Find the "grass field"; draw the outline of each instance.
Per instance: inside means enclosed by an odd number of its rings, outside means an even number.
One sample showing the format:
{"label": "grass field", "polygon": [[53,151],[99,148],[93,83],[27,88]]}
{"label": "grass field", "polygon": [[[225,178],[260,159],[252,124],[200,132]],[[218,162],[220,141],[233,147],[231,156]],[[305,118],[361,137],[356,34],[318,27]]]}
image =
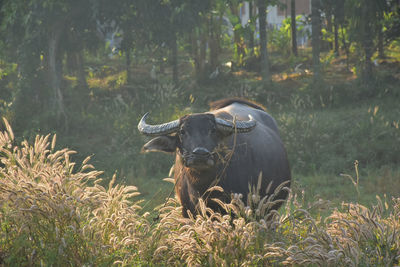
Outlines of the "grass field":
{"label": "grass field", "polygon": [[377,197],[374,205],[367,207],[356,202],[348,203],[333,207],[324,199],[306,200],[303,193],[292,192],[284,208],[277,212],[268,213],[269,201],[250,191],[248,203],[243,203],[239,196],[234,196],[231,203],[220,203],[228,215],[222,215],[209,210],[200,199],[200,215],[186,219],[182,217],[179,203],[172,197],[166,204],[156,210],[161,219],[152,220],[152,215],[142,211],[140,202],[142,198],[136,187],[117,184],[115,175],[107,186],[102,186],[99,178],[103,173],[93,169],[88,157],[80,166],[69,159],[74,152],[67,149],[55,150],[55,136],[37,136],[33,145],[26,141],[16,145],[11,127],[5,122],[7,130],[0,134],[0,161],[3,166],[0,170],[0,227],[0,264],[4,266],[39,266],[46,265],[69,266],[85,265],[102,266],[116,265],[175,266],[254,266],[275,265],[279,266],[308,265],[333,266],[394,266],[399,264],[400,256],[400,199],[395,197],[390,199]]}
{"label": "grass field", "polygon": [[[119,61],[112,61],[109,66],[99,67],[89,75],[87,92],[75,90],[75,77],[65,77],[65,82],[71,84],[65,95],[69,108],[69,130],[57,131],[57,143],[53,136],[43,137],[54,130],[38,127],[36,120],[14,132],[6,122],[0,137],[0,265],[5,266],[84,266],[135,265],[154,266],[261,266],[269,265],[372,266],[397,266],[400,258],[400,182],[400,107],[400,87],[397,61],[382,62],[377,69],[377,78],[367,86],[360,83],[352,72],[344,69],[341,58],[328,62],[324,68],[324,80],[314,84],[309,72],[295,73],[288,62],[284,71],[274,74],[274,83],[265,86],[254,73],[241,72],[226,73],[214,82],[198,84],[186,79],[177,87],[165,80],[149,81],[147,72],[137,68],[134,85],[126,85],[126,76]],[[152,112],[151,121],[158,122],[174,119],[186,113],[207,111],[208,102],[227,96],[240,96],[255,100],[267,107],[268,111],[277,121],[289,156],[293,178],[292,193],[285,207],[269,215],[262,212],[270,204],[254,196],[254,203],[242,203],[238,198],[224,206],[232,216],[221,216],[205,209],[198,218],[187,219],[181,218],[179,205],[174,197],[172,184],[162,179],[167,177],[174,158],[170,155],[158,154],[140,154],[140,147],[148,140],[135,130],[139,119],[147,110]],[[392,57],[398,56],[398,52],[394,51]],[[161,219],[153,221],[159,214]]]}
{"label": "grass field", "polygon": [[[393,97],[393,92],[380,96],[350,100],[342,100],[340,104],[328,103],[322,106],[318,98],[318,102],[314,101],[308,94],[300,92],[297,96],[293,96],[284,102],[266,104],[270,113],[276,118],[285,144],[287,149],[292,169],[294,181],[294,190],[299,191],[305,190],[307,199],[312,200],[318,196],[339,205],[342,201],[356,201],[366,205],[370,205],[375,202],[375,195],[391,197],[397,196],[400,191],[400,171],[397,166],[400,161],[400,131],[398,127],[400,116],[400,109],[398,105],[398,97]],[[170,192],[171,186],[162,180],[167,174],[171,165],[167,165],[161,174],[154,174],[158,179],[135,178],[134,184],[143,190],[144,196],[151,206],[161,203]],[[357,180],[355,165],[356,160],[358,171],[358,185],[359,195],[353,181]],[[145,157],[149,162],[154,153]],[[399,91],[399,87],[391,90]]]}

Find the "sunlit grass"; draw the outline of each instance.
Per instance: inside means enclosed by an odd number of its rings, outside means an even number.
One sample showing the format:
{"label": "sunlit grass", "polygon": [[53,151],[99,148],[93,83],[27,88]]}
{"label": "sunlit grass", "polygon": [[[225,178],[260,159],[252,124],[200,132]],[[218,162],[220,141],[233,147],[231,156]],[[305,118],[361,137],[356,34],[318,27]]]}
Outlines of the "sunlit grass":
{"label": "sunlit grass", "polygon": [[[4,263],[9,266],[13,265],[38,266],[42,265],[73,266],[110,264],[118,260],[127,260],[129,249],[130,257],[134,257],[143,234],[149,226],[144,214],[140,216],[136,213],[140,207],[131,199],[139,194],[135,186],[123,186],[114,184],[115,176],[107,187],[100,186],[102,172],[94,170],[92,165],[88,163],[90,158],[85,159],[79,168],[69,158],[75,152],[67,149],[55,150],[55,135],[50,143],[50,136],[37,136],[32,146],[26,140],[17,146],[11,128],[5,119],[7,131],[0,133],[0,230],[0,262]],[[124,250],[126,254],[123,258],[119,256]]]}
{"label": "sunlit grass", "polygon": [[89,88],[98,88],[104,90],[109,90],[118,89],[125,84],[126,84],[126,80],[127,74],[126,76],[126,71],[122,71],[112,74],[110,74],[104,77],[99,77],[96,75],[89,75],[89,77],[87,81]]}
{"label": "sunlit grass", "polygon": [[387,56],[386,60],[387,60],[390,62],[400,62],[400,48],[399,41],[394,41],[385,51],[385,55]]}
{"label": "sunlit grass", "polygon": [[347,175],[350,175],[354,180],[357,175],[353,172],[340,173],[334,174],[318,173],[306,175],[302,174],[295,175],[295,191],[306,191],[306,201],[309,201],[319,197],[331,201],[333,205],[337,205],[343,202],[357,202],[367,206],[372,205],[375,201],[375,196],[378,195],[383,198],[386,196],[388,199],[399,196],[400,188],[399,182],[400,178],[400,170],[393,170],[389,168],[383,168],[379,170],[361,170],[358,187],[360,193],[358,194],[354,185]]}

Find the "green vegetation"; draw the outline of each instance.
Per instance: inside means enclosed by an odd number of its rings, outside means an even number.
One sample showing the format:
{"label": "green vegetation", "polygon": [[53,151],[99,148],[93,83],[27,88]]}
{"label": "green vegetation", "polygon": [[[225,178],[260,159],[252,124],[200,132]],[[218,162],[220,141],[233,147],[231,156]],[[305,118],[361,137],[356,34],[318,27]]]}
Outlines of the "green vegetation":
{"label": "green vegetation", "polygon": [[[275,212],[267,213],[268,207],[274,203],[268,198],[261,198],[256,194],[250,191],[248,203],[242,203],[240,195],[235,195],[231,203],[221,203],[229,215],[218,214],[209,209],[200,201],[201,215],[187,219],[181,217],[181,208],[174,198],[159,209],[160,219],[151,223],[147,213],[140,215],[137,187],[115,184],[115,175],[107,187],[101,186],[99,176],[101,172],[94,170],[87,157],[79,168],[69,158],[74,152],[67,149],[55,150],[55,135],[49,143],[50,136],[37,136],[33,145],[25,141],[16,146],[12,129],[5,120],[7,131],[0,133],[0,160],[2,164],[0,190],[0,259],[2,265],[36,266],[45,265],[70,266],[83,265],[108,266],[113,264],[126,266],[139,265],[186,265],[219,266],[242,265],[247,266],[270,265],[302,265],[307,264],[353,266],[364,265],[389,266],[398,264],[400,259],[400,198],[390,200],[377,198],[377,204],[369,208],[359,204],[344,203],[341,208],[327,211],[327,204],[322,199],[305,203],[302,196],[291,195],[281,213]],[[323,211],[328,214],[324,220],[320,215]],[[210,190],[222,190],[216,187]]]}
{"label": "green vegetation", "polygon": [[[201,1],[162,0],[80,1],[72,0],[42,1],[2,0],[0,4],[0,116],[10,122],[0,126],[0,266],[108,266],[112,264],[132,266],[201,265],[211,266],[250,265],[399,266],[400,168],[400,9],[398,1],[354,0],[312,0],[312,14],[297,16],[294,24],[288,16],[279,28],[256,22],[265,15],[255,11],[276,5],[286,8],[282,1],[205,0]],[[137,132],[137,123],[144,113],[151,112],[151,123],[175,119],[187,113],[207,111],[209,102],[231,96],[248,98],[264,105],[277,122],[289,157],[293,176],[291,197],[279,213],[262,214],[269,202],[252,196],[252,203],[242,203],[236,196],[231,203],[223,204],[231,216],[204,212],[196,218],[181,218],[179,204],[173,196],[173,185],[167,182],[174,156],[158,153],[140,154],[141,147],[148,139]],[[294,48],[293,29],[298,38],[307,38],[307,45]],[[243,24],[239,21],[247,1],[249,5],[249,21]]]}

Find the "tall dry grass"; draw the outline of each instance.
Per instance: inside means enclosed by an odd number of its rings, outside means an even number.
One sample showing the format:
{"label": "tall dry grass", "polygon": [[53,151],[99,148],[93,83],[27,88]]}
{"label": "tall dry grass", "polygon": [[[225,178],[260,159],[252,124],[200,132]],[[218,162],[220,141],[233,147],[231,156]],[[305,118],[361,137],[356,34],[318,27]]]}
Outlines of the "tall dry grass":
{"label": "tall dry grass", "polygon": [[131,200],[139,194],[134,186],[114,185],[115,177],[111,180],[108,188],[101,186],[99,176],[102,172],[94,170],[92,165],[88,164],[89,158],[85,159],[80,167],[76,170],[75,163],[70,161],[70,155],[76,152],[66,149],[55,151],[56,136],[52,137],[51,145],[49,140],[50,136],[37,136],[33,145],[25,141],[16,146],[12,129],[4,119],[7,131],[0,133],[0,227],[0,261],[7,265],[41,265],[74,266],[110,264],[117,261],[124,262],[130,261],[140,252],[138,248],[143,236],[148,230],[148,223],[145,217],[137,215],[139,206]]}
{"label": "tall dry grass", "polygon": [[[11,128],[5,120],[6,131],[0,133],[0,265],[31,266],[107,266],[111,265],[132,266],[142,265],[149,266],[294,266],[399,266],[400,254],[400,198],[394,198],[390,201],[378,199],[376,205],[370,208],[358,204],[345,203],[340,207],[328,210],[325,201],[319,200],[313,203],[304,204],[298,196],[291,194],[281,212],[269,211],[273,204],[272,197],[259,198],[259,186],[250,190],[247,203],[243,203],[241,195],[233,195],[231,203],[220,203],[227,213],[222,215],[207,208],[203,200],[199,202],[200,213],[187,219],[181,216],[181,207],[176,199],[169,199],[166,205],[159,208],[160,221],[150,222],[145,214],[139,215],[140,206],[137,189],[133,186],[117,185],[115,175],[107,187],[100,185],[100,172],[93,169],[86,158],[78,169],[69,157],[75,152],[67,149],[55,150],[55,136],[38,136],[32,146],[26,140],[17,145]],[[330,214],[325,219],[320,216],[322,209]],[[223,190],[217,186],[211,190]]]}
{"label": "tall dry grass", "polygon": [[326,202],[321,200],[307,205],[300,204],[296,196],[290,195],[285,208],[281,214],[275,211],[270,212],[269,208],[273,205],[270,198],[261,199],[257,194],[250,193],[248,203],[242,203],[240,195],[234,195],[231,203],[225,204],[221,203],[229,215],[222,215],[214,212],[206,207],[203,201],[199,202],[200,212],[198,216],[185,219],[180,216],[179,206],[175,200],[161,210],[161,221],[153,232],[154,240],[157,244],[153,255],[155,263],[175,265],[202,266],[261,266],[280,265],[343,266],[394,266],[399,264],[400,256],[400,198],[393,199],[390,207],[388,202],[382,202],[378,197],[378,203],[373,208],[369,209],[359,204],[344,204],[340,212],[337,208],[324,220],[319,216],[311,216],[318,210],[326,209]]}

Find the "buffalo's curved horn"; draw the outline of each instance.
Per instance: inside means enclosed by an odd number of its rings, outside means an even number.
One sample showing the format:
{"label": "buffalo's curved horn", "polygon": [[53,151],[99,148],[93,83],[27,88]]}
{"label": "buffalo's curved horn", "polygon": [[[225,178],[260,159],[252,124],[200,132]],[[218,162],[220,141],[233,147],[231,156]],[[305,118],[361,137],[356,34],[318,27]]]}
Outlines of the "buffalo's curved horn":
{"label": "buffalo's curved horn", "polygon": [[148,111],[141,119],[138,125],[138,129],[142,134],[150,136],[156,136],[165,135],[176,132],[179,128],[179,124],[180,124],[179,120],[175,120],[170,122],[157,125],[150,125],[146,123],[146,119],[149,114]]}
{"label": "buffalo's curved horn", "polygon": [[237,121],[233,122],[229,121],[219,118],[215,118],[217,125],[218,130],[231,133],[235,131],[235,128],[238,133],[243,133],[251,131],[256,125],[256,121],[254,119],[251,115],[247,115],[249,116],[249,121]]}

